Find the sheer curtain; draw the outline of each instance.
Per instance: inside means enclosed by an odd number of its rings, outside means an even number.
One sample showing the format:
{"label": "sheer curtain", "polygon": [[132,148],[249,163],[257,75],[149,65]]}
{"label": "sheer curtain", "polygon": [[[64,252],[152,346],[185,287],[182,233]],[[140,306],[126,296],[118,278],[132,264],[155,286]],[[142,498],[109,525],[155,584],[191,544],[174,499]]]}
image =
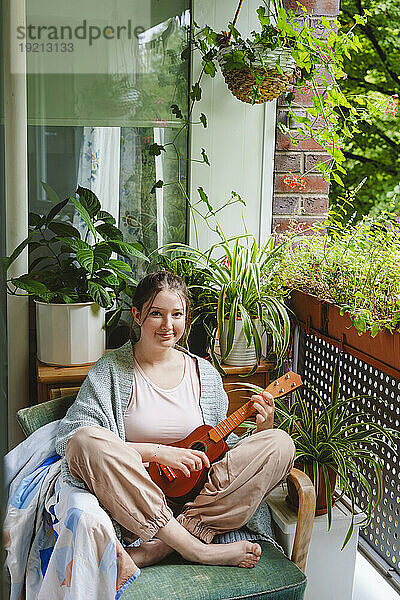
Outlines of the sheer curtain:
{"label": "sheer curtain", "polygon": [[[120,143],[121,131],[119,127],[84,127],[78,167],[77,185],[87,188],[94,192],[100,200],[102,209],[108,212],[116,219],[117,224],[119,219],[120,160]],[[86,226],[79,214],[75,212],[73,220],[75,226],[80,230],[81,234],[86,233]]]}

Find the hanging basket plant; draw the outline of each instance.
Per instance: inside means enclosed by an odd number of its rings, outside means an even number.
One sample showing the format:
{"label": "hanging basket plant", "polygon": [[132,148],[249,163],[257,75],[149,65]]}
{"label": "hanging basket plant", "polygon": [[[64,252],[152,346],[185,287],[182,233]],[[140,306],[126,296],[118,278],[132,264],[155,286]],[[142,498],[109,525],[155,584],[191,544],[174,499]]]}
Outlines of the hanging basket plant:
{"label": "hanging basket plant", "polygon": [[219,39],[222,41],[216,58],[228,88],[234,96],[243,102],[254,104],[261,104],[279,97],[286,89],[290,83],[291,79],[296,67],[296,63],[288,48],[280,47],[273,49],[267,47],[260,43],[253,45],[248,41],[244,42],[229,43],[228,36],[221,35]]}

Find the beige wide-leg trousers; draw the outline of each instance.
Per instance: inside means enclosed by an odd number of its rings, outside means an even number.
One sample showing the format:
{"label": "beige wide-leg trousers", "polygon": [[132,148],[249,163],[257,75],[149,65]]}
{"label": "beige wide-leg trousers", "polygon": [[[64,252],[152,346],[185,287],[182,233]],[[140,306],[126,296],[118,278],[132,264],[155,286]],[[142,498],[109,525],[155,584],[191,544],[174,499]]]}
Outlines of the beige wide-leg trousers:
{"label": "beige wide-leg trousers", "polygon": [[[289,435],[278,429],[269,429],[244,438],[221,459],[212,465],[205,486],[194,501],[183,506],[177,519],[191,533],[206,543],[210,543],[215,534],[236,530],[246,523],[269,492],[287,477],[293,465],[295,454],[295,447]],[[102,427],[91,426],[79,429],[69,440],[66,447],[66,457],[72,476],[83,481],[115,520],[127,530],[145,541],[150,540],[172,517],[173,513],[161,489],[151,480],[138,452],[112,432]]]}

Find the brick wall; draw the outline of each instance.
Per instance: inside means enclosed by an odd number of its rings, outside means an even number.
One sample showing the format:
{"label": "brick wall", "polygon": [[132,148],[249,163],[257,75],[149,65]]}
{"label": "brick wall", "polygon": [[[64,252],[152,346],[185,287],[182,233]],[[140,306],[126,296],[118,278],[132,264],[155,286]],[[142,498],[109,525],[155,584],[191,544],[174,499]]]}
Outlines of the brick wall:
{"label": "brick wall", "polygon": [[[322,147],[313,140],[307,140],[300,142],[297,147],[291,144],[290,138],[277,130],[274,167],[273,224],[273,231],[278,233],[287,229],[291,220],[295,219],[298,223],[300,228],[306,229],[316,221],[323,221],[328,211],[328,200],[329,184],[323,180],[322,174],[312,171],[312,167],[317,163],[329,159]],[[319,16],[334,17],[339,13],[339,0],[300,0],[317,26],[319,20]],[[305,189],[294,190],[284,184],[283,178],[290,171],[298,176],[308,172]],[[296,111],[300,115],[305,112],[308,106],[312,106],[312,92],[303,93],[297,92],[292,107],[296,104],[301,106]],[[282,96],[278,101],[277,112],[277,121],[287,122],[287,106]],[[284,0],[285,7],[296,12],[297,8],[297,0]],[[295,127],[297,123],[291,118],[290,127]]]}

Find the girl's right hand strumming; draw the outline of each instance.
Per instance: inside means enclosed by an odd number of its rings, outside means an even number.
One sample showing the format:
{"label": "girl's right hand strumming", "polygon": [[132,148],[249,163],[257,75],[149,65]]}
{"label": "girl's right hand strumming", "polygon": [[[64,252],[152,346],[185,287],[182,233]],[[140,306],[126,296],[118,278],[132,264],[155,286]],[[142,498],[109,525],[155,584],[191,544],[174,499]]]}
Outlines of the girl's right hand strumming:
{"label": "girl's right hand strumming", "polygon": [[188,478],[192,471],[197,471],[201,470],[205,467],[210,468],[210,462],[206,454],[201,451],[164,445],[161,444],[156,446],[155,456],[156,455],[155,461],[160,464],[178,469],[184,473]]}

